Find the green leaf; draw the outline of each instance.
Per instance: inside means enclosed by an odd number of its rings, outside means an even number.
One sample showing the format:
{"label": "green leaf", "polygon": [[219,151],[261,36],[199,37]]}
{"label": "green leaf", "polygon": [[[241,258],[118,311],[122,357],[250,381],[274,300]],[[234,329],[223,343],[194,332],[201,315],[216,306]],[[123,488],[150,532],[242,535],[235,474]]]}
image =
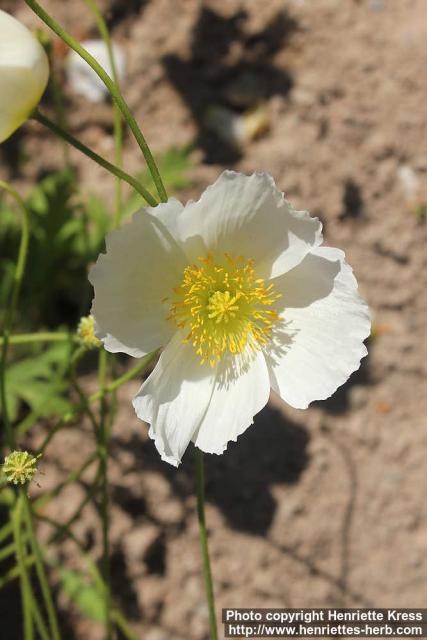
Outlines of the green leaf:
{"label": "green leaf", "polygon": [[[25,315],[18,319],[25,330],[41,324],[53,327],[66,322],[70,324],[77,323],[84,304],[90,302],[90,289],[87,280],[87,270],[89,263],[95,260],[102,248],[109,214],[99,200],[94,204],[94,198],[89,198],[89,213],[82,203],[73,172],[63,170],[51,174],[41,180],[33,190],[27,200],[30,222],[30,238],[26,272],[22,288],[20,309],[25,309]],[[11,266],[16,263],[20,238],[20,217],[6,200],[0,199],[0,254],[2,258],[0,266],[0,301],[7,302],[7,293],[10,289]]]}
{"label": "green leaf", "polygon": [[13,422],[17,419],[21,402],[26,402],[32,411],[41,417],[49,417],[59,415],[71,408],[71,403],[63,396],[67,385],[58,375],[58,371],[68,355],[68,345],[64,343],[58,343],[51,346],[44,351],[33,356],[22,359],[8,366],[6,373],[6,402],[10,418]]}
{"label": "green leaf", "polygon": [[63,589],[69,598],[85,616],[95,621],[104,623],[106,619],[105,614],[105,607],[103,594],[97,586],[93,583],[82,573],[74,570],[66,569],[60,569],[60,576]]}

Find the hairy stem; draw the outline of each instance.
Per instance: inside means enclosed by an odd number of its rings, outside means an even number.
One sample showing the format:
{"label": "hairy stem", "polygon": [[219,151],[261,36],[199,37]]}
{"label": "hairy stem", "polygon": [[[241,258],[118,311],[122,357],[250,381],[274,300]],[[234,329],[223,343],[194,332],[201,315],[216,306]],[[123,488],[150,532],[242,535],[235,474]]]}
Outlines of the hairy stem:
{"label": "hairy stem", "polygon": [[24,518],[29,539],[35,559],[36,570],[40,585],[47,613],[52,640],[61,640],[58,622],[52,597],[44,565],[44,562],[41,550],[39,546],[34,527],[33,518],[32,507],[25,488],[23,487],[20,491],[23,504]]}
{"label": "hairy stem", "polygon": [[22,539],[22,518],[23,504],[22,497],[19,495],[11,515],[16,552],[16,559],[20,580],[21,597],[23,621],[24,640],[33,640],[34,636],[34,632],[32,618],[32,603],[33,597],[29,577],[27,572],[27,568],[25,546]]}
{"label": "hairy stem", "polygon": [[205,587],[209,613],[210,633],[211,640],[217,640],[218,637],[215,610],[215,605],[213,585],[208,546],[208,537],[205,518],[205,502],[204,479],[204,464],[203,453],[200,449],[196,448],[196,481],[197,503],[197,510],[199,526],[199,533],[202,556]]}
{"label": "hairy stem", "polygon": [[101,349],[99,355],[99,383],[101,395],[100,398],[100,413],[98,433],[98,452],[100,468],[101,482],[101,510],[103,551],[102,556],[102,573],[105,584],[105,613],[107,625],[107,640],[111,640],[112,636],[111,601],[111,587],[110,564],[109,541],[109,498],[108,475],[108,465],[109,445],[110,441],[107,417],[108,417],[108,408],[106,396],[108,355],[105,349]]}

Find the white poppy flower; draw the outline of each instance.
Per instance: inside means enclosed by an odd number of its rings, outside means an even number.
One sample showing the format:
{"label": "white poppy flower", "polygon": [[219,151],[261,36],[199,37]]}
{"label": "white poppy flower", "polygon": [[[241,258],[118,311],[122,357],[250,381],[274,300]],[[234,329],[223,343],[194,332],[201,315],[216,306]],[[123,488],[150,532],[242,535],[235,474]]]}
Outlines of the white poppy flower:
{"label": "white poppy flower", "polygon": [[177,199],[135,213],[132,222],[107,235],[106,254],[100,256],[89,277],[96,291],[92,309],[97,325],[97,334],[107,350],[141,357],[159,347],[165,347],[155,368],[132,401],[138,417],[151,424],[149,433],[164,460],[177,466],[190,441],[205,452],[222,454],[230,440],[234,440],[250,426],[255,415],[267,404],[271,388],[292,406],[303,409],[315,400],[328,398],[357,369],[367,352],[363,342],[370,332],[369,310],[357,292],[357,283],[340,250],[322,246],[321,223],[306,212],[295,211],[267,174],[244,175],[226,170],[198,201],[183,206]]}
{"label": "white poppy flower", "polygon": [[0,9],[0,142],[2,142],[12,134],[29,116],[39,102],[48,82],[49,70],[48,60],[45,51],[38,41],[26,27],[13,17]]}

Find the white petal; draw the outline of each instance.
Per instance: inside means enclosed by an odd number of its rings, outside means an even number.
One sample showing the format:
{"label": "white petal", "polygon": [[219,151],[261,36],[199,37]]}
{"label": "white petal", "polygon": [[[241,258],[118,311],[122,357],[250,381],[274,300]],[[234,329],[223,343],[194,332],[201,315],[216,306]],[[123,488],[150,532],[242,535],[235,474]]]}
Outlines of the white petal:
{"label": "white petal", "polygon": [[209,403],[213,388],[215,373],[209,366],[202,366],[191,344],[183,342],[182,335],[177,333],[163,352],[154,370],[134,398],[133,404],[138,417],[151,425],[149,435],[153,439],[162,459],[176,466],[181,462],[181,458],[205,414]]}
{"label": "white petal", "polygon": [[264,356],[261,351],[245,353],[240,356],[229,356],[222,359],[218,367],[213,393],[207,411],[197,432],[193,438],[194,443],[202,450],[209,453],[220,454],[224,452],[229,441],[235,441],[253,422],[253,418],[268,402],[270,390],[270,384],[268,371]]}
{"label": "white petal", "polygon": [[42,46],[26,27],[9,14],[0,9],[0,143],[8,137],[27,119],[31,112],[37,105],[47,85],[49,73],[48,59]]}
{"label": "white petal", "polygon": [[283,327],[279,328],[274,344],[266,355],[271,375],[272,388],[287,402],[294,407],[304,409],[313,401],[327,398],[360,366],[360,362],[367,352],[363,342],[370,334],[370,321],[368,308],[357,292],[357,283],[351,268],[345,261],[343,252],[335,248],[320,247],[307,256],[295,269],[274,281],[276,290],[281,291],[284,308],[282,313]]}
{"label": "white petal", "polygon": [[231,171],[224,171],[215,183],[206,189],[198,202],[189,202],[175,222],[174,233],[180,236],[185,246],[186,253],[194,260],[199,256],[210,252],[223,255],[226,251],[232,255],[255,259],[257,274],[263,277],[275,277],[291,269],[303,259],[313,246],[317,246],[321,241],[321,224],[317,218],[311,218],[308,213],[295,211],[276,187],[273,178],[267,174],[258,173],[248,176]]}
{"label": "white petal", "polygon": [[[174,288],[180,283],[187,260],[182,251],[158,217],[143,210],[134,215],[132,221],[121,228],[110,233],[106,240],[106,254],[100,255],[97,262],[90,272],[89,278],[95,290],[92,312],[95,318],[97,330],[95,335],[104,341],[105,348],[111,352],[123,352],[136,357],[140,357],[167,343],[177,328],[167,318],[169,306],[164,299],[172,294]],[[177,215],[183,206],[176,200],[171,198],[167,203],[159,205],[156,209],[162,210],[164,217]]]}

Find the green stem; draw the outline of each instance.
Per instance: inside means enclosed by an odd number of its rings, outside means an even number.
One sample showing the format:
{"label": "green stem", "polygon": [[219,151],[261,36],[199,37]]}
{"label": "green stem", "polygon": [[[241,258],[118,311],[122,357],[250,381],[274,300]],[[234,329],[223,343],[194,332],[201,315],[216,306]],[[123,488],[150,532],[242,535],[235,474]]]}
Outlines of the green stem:
{"label": "green stem", "polygon": [[14,449],[15,438],[11,423],[9,418],[6,397],[6,366],[10,336],[15,317],[19,295],[24,274],[28,250],[29,238],[30,231],[28,210],[24,202],[17,192],[7,183],[0,180],[0,189],[4,190],[12,196],[15,200],[22,213],[21,235],[17,261],[12,288],[11,299],[7,309],[4,325],[2,351],[0,361],[0,395],[2,416],[5,427],[6,440],[10,449]]}
{"label": "green stem", "polygon": [[79,362],[87,352],[86,348],[83,346],[76,350],[71,359],[70,366],[70,377],[71,383],[79,397],[81,405],[86,413],[93,427],[95,435],[97,434],[98,426],[95,416],[89,405],[87,397],[85,394],[78,381],[76,368]]}
{"label": "green stem", "polygon": [[[120,168],[123,164],[123,130],[121,114],[118,108],[115,105],[113,112],[114,129],[115,149],[115,162]],[[118,178],[115,183],[115,189],[114,212],[112,226],[113,229],[118,228],[121,220],[123,199],[122,194],[122,181]]]}
{"label": "green stem", "polygon": [[[74,512],[67,520],[66,522],[61,525],[57,525],[61,528],[59,530],[62,534],[66,533],[69,529],[80,516],[83,510],[89,502],[93,499],[97,492],[98,488],[98,484],[101,477],[99,467],[95,477],[92,483],[88,491],[87,491]],[[60,538],[60,534],[56,534],[48,540],[49,545],[57,542]]]}
{"label": "green stem", "polygon": [[[77,342],[78,338],[68,333],[62,332],[38,332],[40,333],[20,334],[10,335],[8,341],[9,345],[26,344],[42,342],[62,342],[70,340]],[[4,338],[0,337],[0,345],[4,345]]]}
{"label": "green stem", "polygon": [[99,383],[101,396],[100,399],[100,415],[98,433],[98,452],[100,468],[101,482],[101,509],[102,531],[103,550],[102,557],[102,573],[105,584],[105,617],[107,624],[107,640],[111,640],[113,631],[111,615],[111,584],[110,567],[109,530],[109,499],[108,476],[109,432],[107,423],[108,409],[106,398],[107,374],[108,355],[105,349],[101,349],[99,355]]}
{"label": "green stem", "polygon": [[[157,350],[145,356],[140,363],[118,378],[105,387],[105,393],[111,393],[115,391],[124,384],[134,378],[138,375],[143,373],[144,371],[155,358],[158,354]],[[101,390],[88,397],[88,402],[91,403],[98,401],[102,396]]]}
{"label": "green stem", "polygon": [[38,543],[34,528],[32,509],[25,487],[20,488],[21,495],[21,499],[23,503],[24,517],[28,535],[35,559],[36,570],[38,577],[47,613],[52,640],[60,640],[60,634],[58,622],[52,597],[44,565],[42,553]]}
{"label": "green stem", "polygon": [[37,629],[42,640],[50,640],[48,631],[35,598],[32,598],[32,612]]}
{"label": "green stem", "polygon": [[[95,19],[98,30],[106,46],[109,60],[112,72],[112,79],[119,90],[119,81],[112,43],[109,31],[105,20],[95,0],[84,0]],[[123,160],[123,130],[121,112],[117,105],[113,103],[114,138],[115,142],[115,164],[122,168]],[[117,178],[115,186],[115,197],[113,223],[112,224],[113,229],[118,227],[120,223],[122,204],[122,187],[121,180]]]}
{"label": "green stem", "polygon": [[16,559],[20,580],[21,597],[24,635],[24,640],[33,640],[34,636],[32,617],[32,600],[33,600],[30,581],[28,575],[26,565],[26,559],[25,546],[22,540],[22,511],[23,505],[21,495],[17,501],[11,515],[13,528],[16,552]]}
{"label": "green stem", "polygon": [[[149,354],[137,365],[121,376],[105,387],[105,394],[115,393],[122,385],[143,373],[144,371],[154,359],[158,355],[158,350]],[[37,451],[37,453],[43,453],[52,438],[62,427],[68,420],[63,416],[50,430],[44,441]],[[100,400],[101,396],[101,391],[99,391],[86,398],[77,410],[83,412],[87,406]],[[95,457],[91,458],[91,463],[96,456]]]}
{"label": "green stem", "polygon": [[1,527],[0,532],[0,543],[1,543],[6,539],[12,534],[13,534],[13,527],[11,522],[7,523]]}
{"label": "green stem", "polygon": [[136,635],[131,628],[125,617],[119,609],[112,609],[111,616],[113,620],[123,636],[128,640],[138,640]]}
{"label": "green stem", "polygon": [[26,4],[31,8],[46,25],[50,28],[71,48],[86,61],[88,65],[92,68],[107,88],[129,126],[142,152],[155,184],[161,201],[167,202],[167,194],[154,159],[142,133],[136,121],[122,95],[118,87],[93,56],[87,51],[58,24],[40,5],[36,0],[25,0]]}
{"label": "green stem", "polygon": [[35,110],[32,115],[33,118],[70,144],[111,173],[117,177],[131,185],[146,201],[150,205],[154,207],[158,204],[154,198],[143,186],[140,182],[133,177],[111,163],[90,149],[39,111]]}
{"label": "green stem", "polygon": [[0,561],[4,560],[6,558],[16,552],[16,543],[14,542],[4,547],[0,551]]}
{"label": "green stem", "polygon": [[74,482],[78,481],[81,476],[86,470],[95,461],[97,457],[96,453],[92,453],[80,467],[76,470],[71,471],[65,480],[57,485],[56,487],[49,492],[45,493],[39,497],[35,501],[35,507],[41,508],[52,499],[56,497],[70,484]]}
{"label": "green stem", "polygon": [[[59,524],[54,520],[42,514],[36,514],[37,518],[47,523],[55,529],[56,533],[52,539],[57,539],[60,534],[64,534],[74,542],[86,562],[90,574],[96,586],[100,592],[105,592],[105,584],[97,566],[85,550],[84,546],[71,530],[68,524],[63,525]],[[136,636],[120,610],[113,604],[111,612],[111,616],[116,625],[127,640],[137,640]]]}
{"label": "green stem", "polygon": [[203,564],[203,570],[206,594],[209,612],[210,634],[211,640],[217,640],[218,637],[215,610],[215,603],[212,576],[210,564],[208,544],[208,536],[206,527],[205,514],[204,468],[203,452],[200,449],[196,448],[196,480],[197,502],[197,510],[199,526],[199,533],[202,556]]}
{"label": "green stem", "polygon": [[[4,574],[0,576],[0,589],[4,588],[8,584],[16,579],[21,577],[21,572],[19,566],[14,566]],[[27,555],[25,559],[24,566],[27,567],[31,567],[34,563],[34,555]]]}

